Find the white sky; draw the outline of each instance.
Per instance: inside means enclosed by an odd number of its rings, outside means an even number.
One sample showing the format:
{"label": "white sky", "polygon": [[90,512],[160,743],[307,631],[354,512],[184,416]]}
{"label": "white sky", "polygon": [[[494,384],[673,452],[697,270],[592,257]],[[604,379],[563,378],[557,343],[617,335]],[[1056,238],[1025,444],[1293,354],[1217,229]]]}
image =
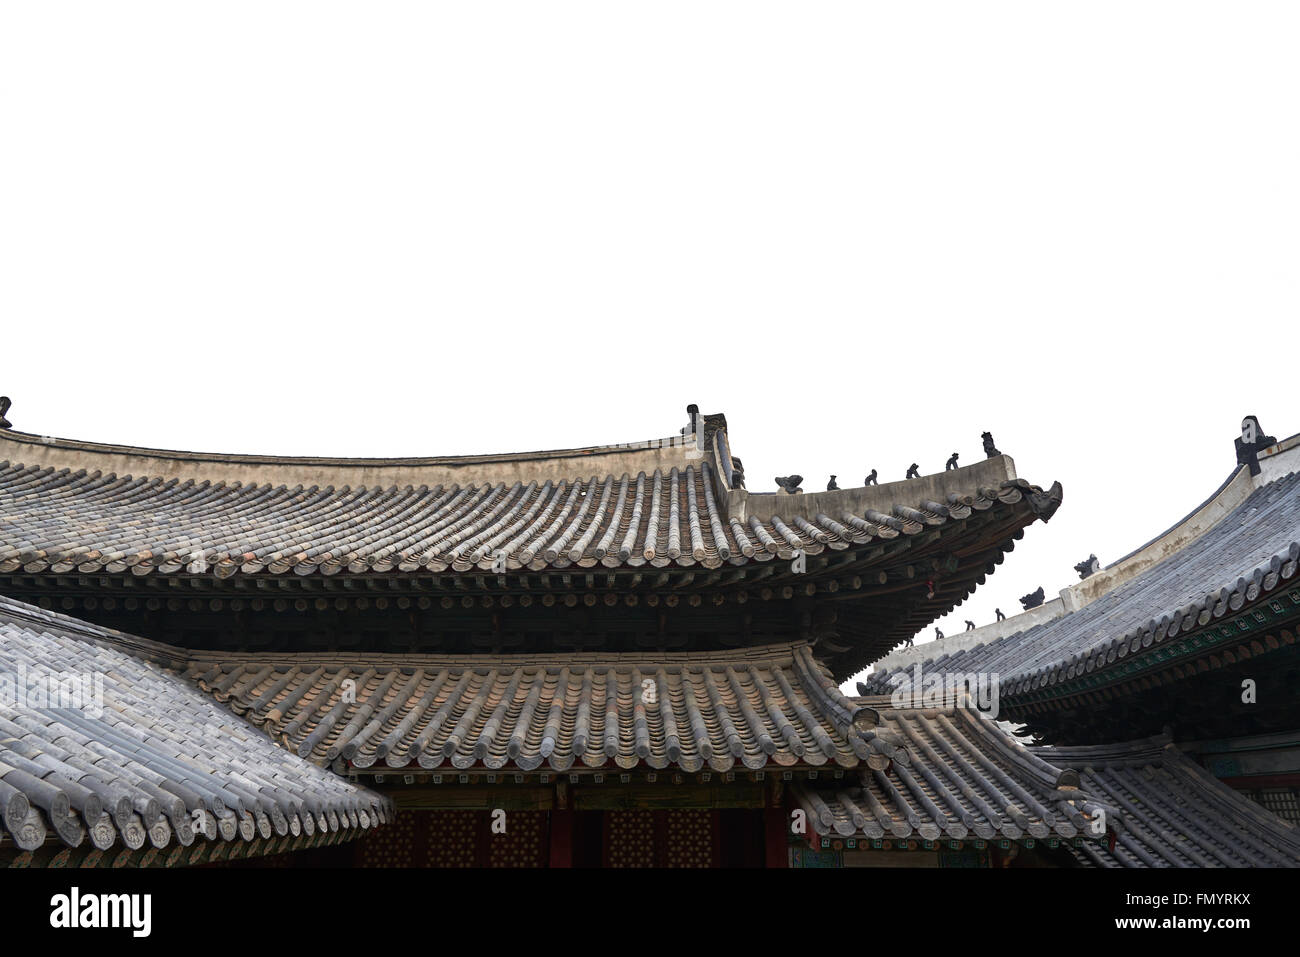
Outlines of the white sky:
{"label": "white sky", "polygon": [[1295,358],[1300,297],[1300,6],[1262,3],[677,3],[6,3],[0,11],[0,386],[16,429],[69,437],[214,451],[346,455],[464,454],[629,441],[676,431],[689,401],[726,414],[752,489],[795,471],[818,490],[832,471],[847,488],[874,466],[887,481],[915,462],[935,472],[953,450],[975,463],[985,428],[1032,483],[1063,482],[1066,502],[1050,526],[1034,526],[994,577],[940,626],[950,635],[1042,584],[1052,597],[1091,551],[1107,564],[1173,523],[1213,490],[1233,467],[1232,440],[1248,411],[1279,438],[1300,430]]}

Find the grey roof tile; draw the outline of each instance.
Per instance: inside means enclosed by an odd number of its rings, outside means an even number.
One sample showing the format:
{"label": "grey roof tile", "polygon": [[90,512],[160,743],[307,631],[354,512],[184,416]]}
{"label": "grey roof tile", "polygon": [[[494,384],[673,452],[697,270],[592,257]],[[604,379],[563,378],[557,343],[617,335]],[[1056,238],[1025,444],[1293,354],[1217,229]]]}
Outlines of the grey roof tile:
{"label": "grey roof tile", "polygon": [[1063,788],[1062,769],[1050,766],[1010,738],[993,722],[968,709],[949,706],[936,708],[892,708],[886,699],[853,699],[872,707],[879,719],[877,735],[898,741],[898,750],[886,761],[861,768],[854,786],[835,783],[823,788],[812,782],[796,784],[794,795],[817,834],[874,839],[916,837],[927,840],[1048,838],[1071,839],[1086,833],[1091,815],[1102,805],[1090,794]]}
{"label": "grey roof tile", "polygon": [[333,767],[518,770],[648,766],[693,771],[803,764],[853,766],[869,754],[869,745],[851,728],[856,707],[844,697],[804,643],[730,652],[661,654],[415,655],[193,653],[187,674],[214,697],[303,756]]}
{"label": "grey roof tile", "polygon": [[1120,810],[1125,826],[1117,832],[1113,849],[1107,844],[1088,843],[1074,852],[1086,863],[1104,867],[1197,867],[1300,866],[1300,833],[1291,825],[1218,780],[1173,745],[1168,737],[1161,736],[1113,745],[1074,747],[1036,747],[1028,749],[1045,761],[1079,771],[1082,789]]}
{"label": "grey roof tile", "polygon": [[[0,462],[0,574],[25,573],[211,574],[220,578],[257,574],[322,574],[482,572],[502,567],[511,572],[572,568],[717,567],[791,558],[797,548],[810,555],[921,532],[928,527],[968,518],[972,509],[917,502],[921,509],[895,503],[892,516],[866,509],[862,515],[831,505],[811,518],[793,514],[743,520],[726,516],[715,495],[713,470],[707,462],[664,471],[506,485],[309,488],[114,475]],[[971,494],[949,497],[983,508],[1033,499],[1035,514],[1050,514],[1060,490],[1045,493],[1019,479],[995,489],[966,490]]]}
{"label": "grey roof tile", "polygon": [[[1008,697],[1065,681],[1122,661],[1136,648],[1157,645],[1212,622],[1255,601],[1260,600],[1294,580],[1300,563],[1300,473],[1292,473],[1253,491],[1235,509],[1204,534],[1140,575],[1075,611],[996,640],[951,654],[944,652],[941,641],[925,646],[930,652],[917,658],[924,669],[1000,675],[1002,695]],[[872,673],[863,683],[870,693],[888,693],[892,676],[913,667],[910,661],[906,666]]]}
{"label": "grey roof tile", "polygon": [[[194,842],[194,811],[204,809],[203,827],[207,840],[251,841],[259,834],[356,830],[339,815],[373,826],[392,814],[389,799],[355,786],[279,748],[253,727],[219,706],[178,674],[174,650],[0,597],[0,675],[9,681],[8,696],[0,699],[0,832],[25,852],[44,844],[50,831],[71,847],[89,841],[95,849],[167,847],[174,841],[187,846]],[[79,707],[48,707],[61,701],[17,700],[17,687],[31,687],[34,675],[83,678],[92,698],[102,688],[102,701],[84,700]]]}
{"label": "grey roof tile", "polygon": [[[813,782],[797,784],[793,792],[817,834],[850,838],[990,839],[1059,838],[1082,865],[1108,867],[1300,867],[1300,838],[1295,828],[1217,780],[1162,737],[1114,745],[1065,748],[1023,747],[990,722],[967,709],[949,708],[880,710],[881,722],[903,735],[911,761],[860,769],[856,786],[817,787]],[[1093,822],[1104,824],[1105,835],[1093,834]]]}

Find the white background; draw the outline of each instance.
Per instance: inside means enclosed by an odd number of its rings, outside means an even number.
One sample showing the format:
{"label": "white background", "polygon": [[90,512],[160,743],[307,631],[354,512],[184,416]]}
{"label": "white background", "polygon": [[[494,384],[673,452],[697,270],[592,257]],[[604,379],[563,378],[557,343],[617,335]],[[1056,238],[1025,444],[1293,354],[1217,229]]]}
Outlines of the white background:
{"label": "white background", "polygon": [[258,3],[5,3],[0,16],[0,386],[16,429],[68,437],[210,451],[391,456],[527,450],[633,440],[675,432],[689,402],[726,414],[752,489],[795,471],[818,490],[832,471],[847,488],[873,467],[892,481],[912,462],[936,472],[953,449],[974,463],[986,428],[1032,483],[1064,482],[1065,504],[1049,526],[1035,525],[988,584],[940,625],[950,635],[1042,584],[1051,598],[1091,551],[1107,564],[1164,529],[1206,497],[1233,468],[1232,440],[1247,412],[1280,438],[1300,429],[1296,357],[1300,270],[1300,6],[1262,3],[613,3]]}

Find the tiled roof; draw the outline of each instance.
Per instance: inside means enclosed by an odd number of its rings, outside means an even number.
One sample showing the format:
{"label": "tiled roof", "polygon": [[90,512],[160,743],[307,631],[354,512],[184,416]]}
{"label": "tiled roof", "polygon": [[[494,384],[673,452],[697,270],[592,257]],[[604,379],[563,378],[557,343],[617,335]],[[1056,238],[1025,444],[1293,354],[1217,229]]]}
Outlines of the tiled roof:
{"label": "tiled roof", "polygon": [[[188,847],[199,841],[249,843],[312,833],[352,835],[386,820],[393,810],[387,798],[351,784],[279,748],[175,673],[171,649],[0,597],[0,751],[0,835],[23,851],[32,851],[53,836],[72,848],[89,841],[96,849]],[[27,692],[49,686],[38,675],[83,678],[81,708],[43,706],[58,703],[31,697]]]}
{"label": "tiled roof", "polygon": [[[1290,825],[1213,778],[1163,738],[1097,747],[1064,748],[1022,747],[993,723],[964,708],[895,709],[879,707],[881,726],[897,734],[910,761],[894,761],[886,769],[860,769],[858,786],[817,788],[812,782],[795,786],[794,797],[819,835],[875,839],[915,837],[926,840],[1060,838],[1079,862],[1087,866],[1132,867],[1300,866],[1300,837]],[[1104,824],[1105,836],[1093,834],[1093,821]]]}
{"label": "tiled roof", "polygon": [[[838,673],[849,674],[972,594],[1037,519],[1049,519],[1063,499],[1059,482],[1045,490],[1017,477],[1014,462],[1002,453],[961,468],[879,485],[795,494],[750,492],[732,466],[722,416],[704,416],[704,443],[638,443],[545,453],[429,459],[316,459],[203,454],[103,445],[0,431],[0,586],[45,608],[78,609],[102,624],[192,647],[369,647],[373,639],[344,634],[356,621],[414,611],[416,643],[446,652],[509,648],[548,651],[565,645],[557,618],[579,604],[594,611],[587,646],[675,648],[687,634],[711,648],[766,644],[789,636],[819,642],[818,652]],[[784,604],[775,614],[739,607],[752,601]],[[809,623],[803,606],[827,598]],[[780,635],[763,633],[780,619]],[[548,627],[528,629],[534,615]]]}
{"label": "tiled roof", "polygon": [[[803,643],[730,653],[635,656],[355,656],[198,655],[187,672],[203,688],[299,754],[338,771],[448,770],[467,773],[655,769],[694,771],[824,766],[856,769],[861,787],[821,789],[811,781],[794,784],[794,795],[818,833],[871,838],[973,839],[1084,838],[1085,848],[1105,839],[1090,834],[1089,823],[1100,810],[1123,847],[1151,840],[1144,809],[1105,781],[1081,785],[1073,763],[1045,760],[1040,750],[1024,748],[991,721],[964,707],[895,708],[884,698],[846,699]],[[1143,800],[1174,808],[1182,798],[1177,780],[1152,784]],[[1276,826],[1264,816],[1237,830],[1249,850]],[[1189,839],[1171,831],[1161,837],[1181,849]]]}
{"label": "tiled roof", "polygon": [[877,706],[881,730],[896,740],[907,761],[894,761],[884,768],[862,768],[857,787],[816,788],[812,783],[795,786],[795,797],[817,834],[870,838],[973,839],[1066,838],[1087,835],[1091,816],[1100,808],[1110,814],[1114,810],[1073,786],[1077,783],[1008,737],[995,723],[966,708],[892,708],[886,699],[862,699],[864,703]]}
{"label": "tiled roof", "polygon": [[437,655],[345,655],[197,654],[187,673],[207,691],[305,757],[333,767],[514,770],[648,767],[726,771],[736,766],[757,770],[769,764],[854,766],[863,760],[884,765],[896,747],[870,730],[861,735],[852,728],[857,707],[847,700],[804,643],[721,653],[672,654],[455,656]]}
{"label": "tiled roof", "polygon": [[1118,832],[1114,847],[1088,842],[1073,851],[1083,862],[1105,867],[1215,867],[1300,866],[1300,834],[1288,823],[1222,783],[1176,748],[1166,736],[1113,745],[1089,747],[1037,747],[1028,749],[1050,764],[1078,770],[1083,791],[1119,810],[1124,826]]}
{"label": "tiled roof", "polygon": [[1059,490],[1045,493],[1021,480],[1001,482],[997,488],[964,488],[947,493],[943,502],[904,500],[884,511],[852,510],[850,492],[817,497],[824,510],[805,518],[793,507],[765,519],[728,515],[726,499],[719,500],[710,464],[578,480],[519,481],[512,484],[358,487],[280,486],[156,478],[0,462],[0,575],[16,572],[209,573],[221,578],[260,573],[310,575],[508,571],[583,568],[717,567],[791,558],[797,548],[810,555],[918,533],[1002,503],[1014,504],[1029,496],[1037,513],[1049,513],[1060,500]]}
{"label": "tiled roof", "polygon": [[[1030,628],[966,650],[945,654],[942,643],[924,646],[931,652],[917,657],[924,669],[1001,675],[1001,694],[1008,697],[1061,683],[1123,661],[1131,655],[1207,625],[1272,594],[1294,580],[1300,560],[1300,473],[1292,473],[1251,492],[1234,510],[1193,542],[1178,550],[1143,573],[1079,609]],[[864,690],[884,694],[892,687],[888,680],[898,669],[875,672],[864,683]]]}

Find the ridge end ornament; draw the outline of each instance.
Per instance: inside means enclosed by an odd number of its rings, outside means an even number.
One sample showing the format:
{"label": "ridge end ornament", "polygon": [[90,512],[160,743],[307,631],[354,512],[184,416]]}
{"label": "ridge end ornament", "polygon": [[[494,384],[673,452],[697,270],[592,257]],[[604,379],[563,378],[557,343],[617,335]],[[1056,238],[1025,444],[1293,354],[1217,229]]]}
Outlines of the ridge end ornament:
{"label": "ridge end ornament", "polygon": [[991,458],[996,457],[1002,454],[996,447],[991,432],[986,431],[982,433],[983,449],[987,458]]}
{"label": "ridge end ornament", "polygon": [[705,450],[704,418],[700,413],[697,404],[693,403],[687,406],[688,425],[681,428],[680,432],[687,447],[686,457],[690,459],[702,458]]}
{"label": "ridge end ornament", "polygon": [[[1247,415],[1242,419],[1240,436],[1234,440],[1237,464],[1248,466],[1251,476],[1257,476],[1261,470],[1258,460],[1259,452],[1277,443],[1277,438],[1264,434],[1257,417],[1253,415]],[[0,417],[4,410],[0,407]]]}
{"label": "ridge end ornament", "polygon": [[1027,498],[1031,510],[1035,516],[1048,523],[1063,502],[1063,489],[1060,482],[1056,481],[1048,490],[1044,491],[1036,486],[1032,486]]}
{"label": "ridge end ornament", "polygon": [[11,399],[6,396],[0,396],[0,429],[9,429],[12,427],[11,422],[5,416],[12,404]]}
{"label": "ridge end ornament", "polygon": [[685,435],[693,435],[698,431],[700,422],[700,416],[699,409],[697,404],[692,403],[687,406],[686,410],[688,417],[688,425],[680,429],[680,434]]}

